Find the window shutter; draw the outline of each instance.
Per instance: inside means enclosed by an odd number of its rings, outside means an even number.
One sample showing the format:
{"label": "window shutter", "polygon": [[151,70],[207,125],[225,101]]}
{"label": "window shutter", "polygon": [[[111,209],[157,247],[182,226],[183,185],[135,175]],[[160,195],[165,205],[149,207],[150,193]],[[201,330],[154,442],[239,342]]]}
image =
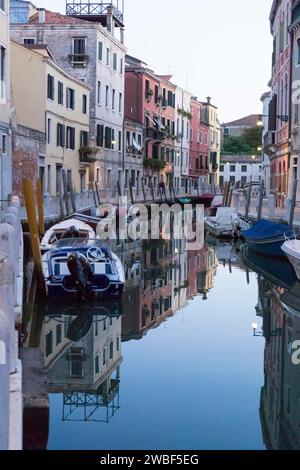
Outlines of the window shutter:
{"label": "window shutter", "polygon": [[62,142],[62,147],[65,147],[66,137],[65,139],[66,127],[65,125],[61,125],[61,132],[62,140],[61,144]]}
{"label": "window shutter", "polygon": [[60,146],[60,124],[57,124],[57,146]]}

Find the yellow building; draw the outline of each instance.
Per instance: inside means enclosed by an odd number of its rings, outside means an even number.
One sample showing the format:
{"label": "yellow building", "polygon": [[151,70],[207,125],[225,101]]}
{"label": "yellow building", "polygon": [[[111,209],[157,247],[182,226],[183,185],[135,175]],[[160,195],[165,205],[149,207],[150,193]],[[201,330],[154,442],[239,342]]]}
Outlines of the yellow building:
{"label": "yellow building", "polygon": [[215,185],[219,185],[219,169],[220,165],[221,145],[221,127],[219,123],[217,114],[218,108],[211,103],[211,98],[207,96],[207,101],[202,103],[202,122],[209,126],[209,147],[210,151],[209,166],[209,173],[210,184]]}
{"label": "yellow building", "polygon": [[42,181],[44,193],[54,196],[58,194],[62,171],[65,170],[68,178],[72,180],[74,192],[82,192],[88,189],[89,177],[89,171],[94,158],[94,150],[88,147],[89,137],[89,120],[90,90],[88,86],[63,71],[55,62],[46,45],[31,45],[25,46],[12,42],[11,47],[12,97],[14,103],[17,126],[16,134],[18,138],[13,153],[14,177],[14,191],[18,193],[23,177],[32,177],[39,176]]}

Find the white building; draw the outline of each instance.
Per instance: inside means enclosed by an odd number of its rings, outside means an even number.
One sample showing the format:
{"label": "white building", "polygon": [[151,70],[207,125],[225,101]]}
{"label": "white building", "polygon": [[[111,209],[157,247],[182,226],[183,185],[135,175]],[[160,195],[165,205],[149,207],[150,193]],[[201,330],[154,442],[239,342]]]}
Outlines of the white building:
{"label": "white building", "polygon": [[175,146],[174,182],[174,186],[176,191],[181,189],[184,192],[190,192],[191,188],[191,182],[189,178],[190,139],[191,117],[191,101],[193,96],[192,93],[186,91],[179,87],[176,87],[176,103],[175,116],[177,140]]}
{"label": "white building", "polygon": [[261,100],[263,107],[262,120],[263,124],[262,135],[262,145],[263,167],[263,172],[262,176],[267,196],[269,196],[270,192],[270,181],[271,177],[270,172],[270,156],[265,152],[268,152],[272,143],[271,138],[272,140],[272,133],[270,134],[268,129],[269,123],[269,109],[271,98],[271,92],[267,92],[262,95]]}
{"label": "white building", "polygon": [[261,182],[263,173],[262,166],[262,157],[258,156],[244,155],[222,155],[221,159],[220,170],[220,186],[223,186],[225,183],[230,181],[234,187],[239,181],[242,186],[250,182]]}
{"label": "white building", "polygon": [[[60,67],[78,79],[84,81],[91,89],[90,127],[89,146],[98,149],[97,160],[94,164],[92,173],[95,180],[100,183],[103,198],[109,199],[112,194],[117,195],[117,182],[122,173],[123,126],[124,116],[124,92],[125,78],[124,69],[125,59],[123,13],[114,6],[114,2],[107,8],[103,9],[102,2],[97,2],[97,15],[85,13],[84,5],[79,2],[67,2],[67,16],[41,9],[35,15],[28,6],[28,14],[26,23],[23,16],[19,21],[12,8],[12,15],[17,23],[11,25],[11,35],[14,40],[21,43],[27,43],[47,44]],[[55,26],[55,34],[52,33]]]}
{"label": "white building", "polygon": [[11,115],[10,88],[10,44],[9,21],[9,0],[0,0],[0,209],[4,205],[2,201],[6,201],[12,190],[12,169],[11,146],[11,125],[10,127]]}

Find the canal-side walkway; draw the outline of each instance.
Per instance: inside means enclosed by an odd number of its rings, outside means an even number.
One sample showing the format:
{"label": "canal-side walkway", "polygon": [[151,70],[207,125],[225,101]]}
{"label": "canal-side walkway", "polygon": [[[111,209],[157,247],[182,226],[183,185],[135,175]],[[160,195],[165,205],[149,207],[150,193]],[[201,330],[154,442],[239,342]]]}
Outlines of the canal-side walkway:
{"label": "canal-side walkway", "polygon": [[22,450],[23,405],[22,394],[22,365],[19,359],[19,336],[16,328],[21,325],[22,317],[23,295],[23,236],[20,218],[19,198],[13,198],[10,207],[5,211],[0,213],[0,414],[1,418],[0,427],[0,450]]}

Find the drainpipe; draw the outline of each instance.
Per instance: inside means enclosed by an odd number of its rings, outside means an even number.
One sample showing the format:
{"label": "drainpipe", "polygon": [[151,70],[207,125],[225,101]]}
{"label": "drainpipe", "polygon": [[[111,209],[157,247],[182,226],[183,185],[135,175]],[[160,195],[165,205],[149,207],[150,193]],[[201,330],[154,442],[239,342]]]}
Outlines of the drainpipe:
{"label": "drainpipe", "polygon": [[291,140],[292,134],[292,102],[291,98],[292,94],[293,74],[293,65],[294,59],[293,61],[294,49],[294,31],[292,28],[290,31],[290,68],[290,89],[289,93],[290,97],[289,102],[289,110],[288,117],[289,115],[288,127],[289,125],[288,134],[288,145],[289,143],[288,152],[288,188],[287,194],[289,199],[291,197],[292,185],[293,178],[291,164],[291,154],[292,144]]}

